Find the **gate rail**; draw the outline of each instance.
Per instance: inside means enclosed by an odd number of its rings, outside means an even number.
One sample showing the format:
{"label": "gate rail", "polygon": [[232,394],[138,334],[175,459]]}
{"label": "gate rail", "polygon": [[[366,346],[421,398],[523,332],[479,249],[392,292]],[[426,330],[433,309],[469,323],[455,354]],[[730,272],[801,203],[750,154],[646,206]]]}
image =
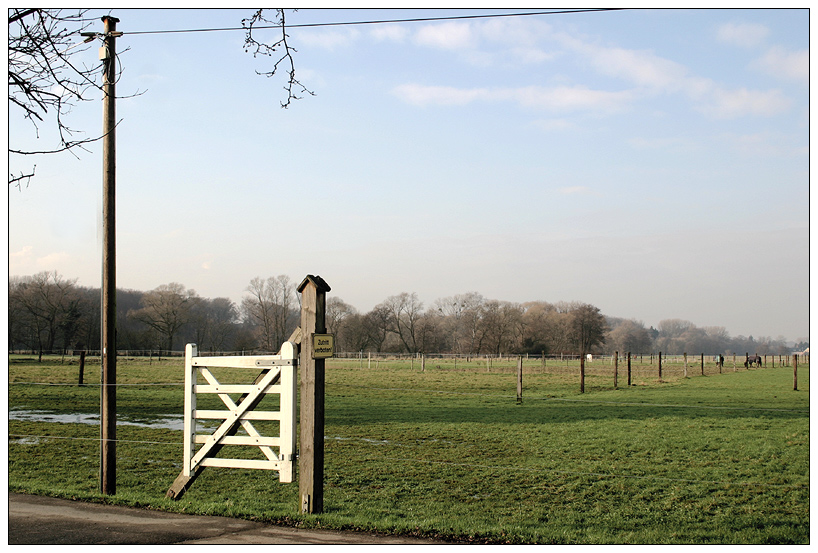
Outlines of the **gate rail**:
{"label": "gate rail", "polygon": [[[191,344],[186,345],[185,360],[184,459],[182,476],[189,478],[205,466],[236,468],[278,470],[280,482],[292,482],[294,477],[294,463],[296,456],[296,371],[298,355],[298,345],[285,341],[278,355],[240,356],[198,356],[197,345]],[[217,368],[262,369],[253,383],[247,384],[221,384],[210,369]],[[225,445],[258,447],[266,458],[259,460],[215,457]],[[197,410],[197,396],[201,394],[216,394],[227,409]],[[253,426],[253,421],[279,421],[280,431],[278,436],[264,436]],[[279,411],[260,411],[255,409],[267,394],[280,394]],[[201,420],[218,420],[222,421],[212,434],[197,434],[197,422]],[[242,395],[237,403],[230,397],[230,393]],[[205,384],[198,384],[199,373],[206,380]],[[247,435],[235,435],[240,427]],[[196,451],[196,444],[202,445]]]}

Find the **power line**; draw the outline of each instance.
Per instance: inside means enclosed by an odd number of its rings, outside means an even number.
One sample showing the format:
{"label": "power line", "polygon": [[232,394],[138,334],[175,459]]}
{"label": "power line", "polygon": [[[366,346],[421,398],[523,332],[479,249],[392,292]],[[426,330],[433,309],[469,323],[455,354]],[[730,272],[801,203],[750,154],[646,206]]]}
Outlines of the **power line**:
{"label": "power line", "polygon": [[[411,23],[477,19],[534,16],[539,16],[584,13],[615,11],[623,10],[623,8],[599,8],[595,9],[585,9],[550,11],[543,11],[497,14],[470,15],[439,17],[397,19],[342,22],[297,24],[293,25],[285,24],[284,28],[303,28],[378,24],[397,23]],[[232,31],[248,31],[249,27],[225,27],[221,28],[207,28],[140,31],[130,31],[123,34],[130,35],[186,33]],[[271,29],[279,29],[282,25],[268,25],[264,26],[253,26],[252,30]]]}

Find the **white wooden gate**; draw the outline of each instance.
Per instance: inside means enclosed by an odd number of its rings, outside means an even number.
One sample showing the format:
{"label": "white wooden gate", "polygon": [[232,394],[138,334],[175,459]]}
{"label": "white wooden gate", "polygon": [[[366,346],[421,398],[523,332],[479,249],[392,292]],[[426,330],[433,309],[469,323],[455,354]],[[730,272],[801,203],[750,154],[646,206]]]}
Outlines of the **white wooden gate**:
{"label": "white wooden gate", "polygon": [[[278,470],[280,482],[293,482],[296,447],[296,372],[298,349],[294,343],[285,341],[278,355],[246,356],[219,356],[199,357],[196,344],[187,344],[185,359],[184,462],[182,474],[188,478],[200,466]],[[256,380],[248,384],[221,384],[210,369],[218,367],[246,369]],[[260,448],[264,459],[235,459],[215,457],[223,446],[251,446]],[[203,394],[217,394],[227,409],[197,410],[197,396]],[[276,421],[280,423],[279,436],[261,436],[251,421]],[[266,394],[280,394],[279,411],[257,411],[257,407]],[[197,420],[222,420],[213,433],[197,434]],[[207,384],[197,384],[199,373]],[[242,394],[237,403],[230,394]],[[235,435],[241,427],[246,434]],[[195,444],[201,444],[197,451]]]}

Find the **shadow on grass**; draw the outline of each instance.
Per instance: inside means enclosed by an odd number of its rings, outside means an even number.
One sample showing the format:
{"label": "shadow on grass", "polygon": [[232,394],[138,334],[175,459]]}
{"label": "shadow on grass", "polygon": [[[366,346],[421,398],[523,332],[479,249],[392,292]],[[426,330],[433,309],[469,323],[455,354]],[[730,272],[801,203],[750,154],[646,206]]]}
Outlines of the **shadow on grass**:
{"label": "shadow on grass", "polygon": [[583,421],[628,420],[634,421],[666,418],[694,420],[704,418],[715,420],[755,419],[761,421],[793,421],[810,419],[808,409],[776,408],[737,406],[677,405],[661,403],[641,403],[634,401],[611,402],[607,400],[551,398],[524,398],[522,404],[517,404],[515,398],[502,399],[468,398],[438,396],[430,398],[390,398],[382,402],[368,398],[364,400],[329,398],[326,409],[327,424],[352,425],[386,423],[480,423],[515,424],[574,423]]}

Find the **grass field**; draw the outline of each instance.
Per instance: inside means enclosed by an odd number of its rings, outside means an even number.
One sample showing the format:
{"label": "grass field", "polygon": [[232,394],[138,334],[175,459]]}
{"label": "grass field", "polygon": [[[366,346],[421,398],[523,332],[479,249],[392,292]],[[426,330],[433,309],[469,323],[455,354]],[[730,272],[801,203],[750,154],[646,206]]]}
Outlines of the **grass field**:
{"label": "grass field", "polygon": [[[584,394],[580,394],[577,364],[526,362],[522,403],[516,402],[516,360],[495,363],[427,360],[423,373],[418,361],[386,361],[330,360],[327,367],[324,514],[303,516],[297,513],[298,484],[279,484],[276,472],[208,468],[177,503],[163,497],[182,467],[182,431],[156,426],[166,417],[182,418],[182,360],[155,361],[121,358],[118,363],[117,495],[105,498],[98,493],[99,427],[79,416],[99,413],[99,386],[76,386],[77,360],[37,360],[14,356],[9,359],[9,490],[116,503],[179,512],[239,517],[299,526],[377,531],[476,543],[691,544],[752,544],[809,543],[809,364],[798,366],[798,391],[793,390],[793,367],[717,371],[711,363],[702,377],[697,359],[691,361],[686,379],[679,363],[666,365],[660,382],[655,364],[634,366],[634,386],[627,387],[622,363],[615,390],[611,364],[589,364]],[[86,366],[86,374],[98,378],[98,363]]]}

